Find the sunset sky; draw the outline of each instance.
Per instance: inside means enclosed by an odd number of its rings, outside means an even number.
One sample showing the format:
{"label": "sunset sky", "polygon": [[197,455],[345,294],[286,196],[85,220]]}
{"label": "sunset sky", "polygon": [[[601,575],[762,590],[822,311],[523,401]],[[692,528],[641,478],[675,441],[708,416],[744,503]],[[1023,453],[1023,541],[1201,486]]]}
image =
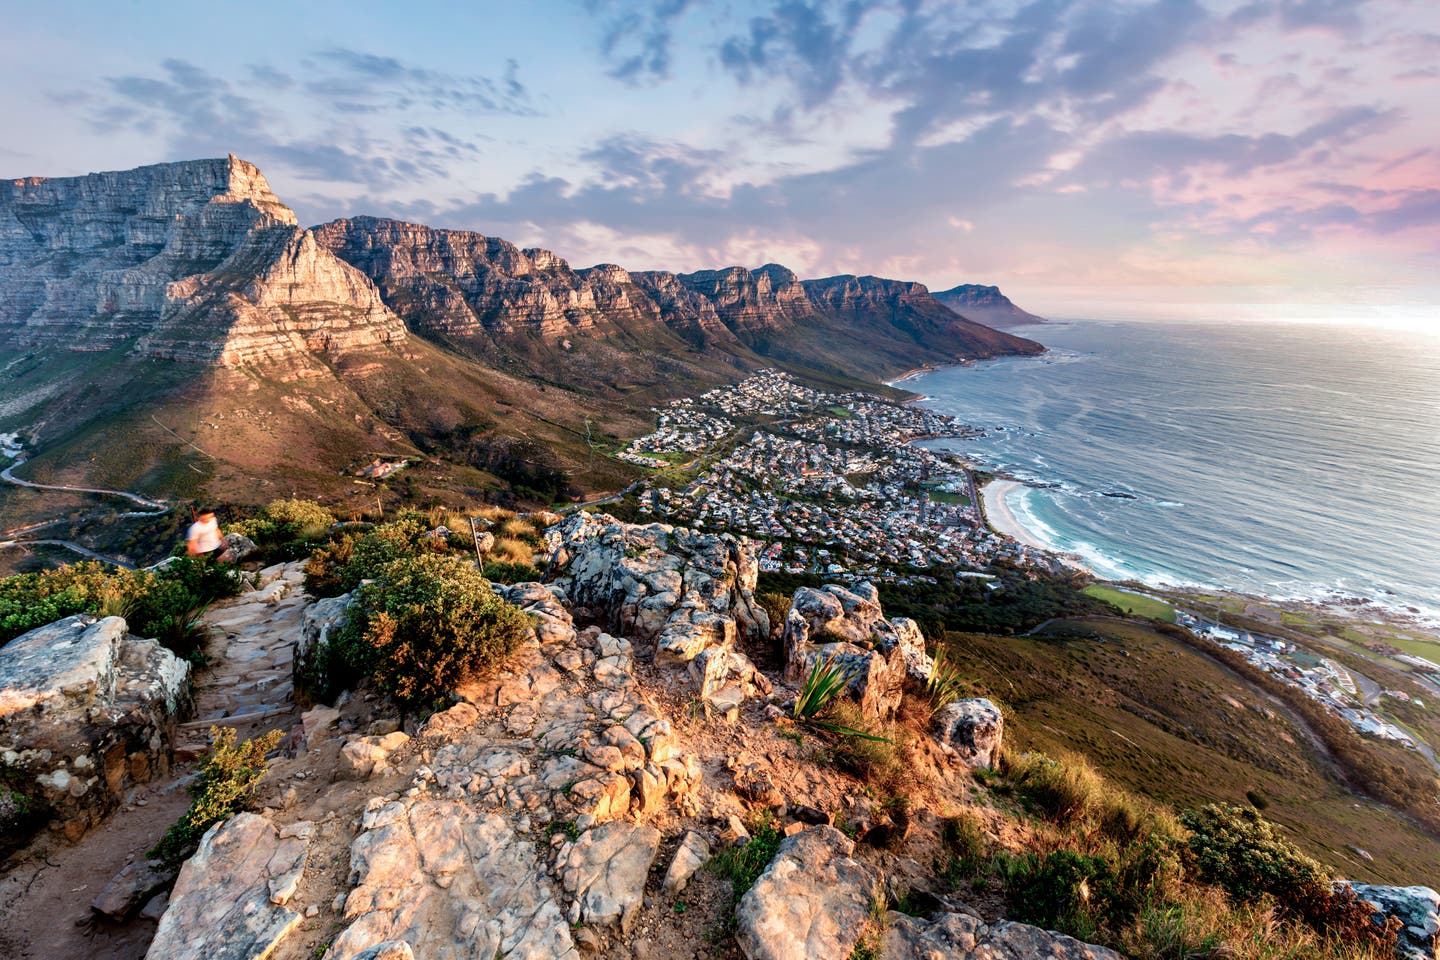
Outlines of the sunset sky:
{"label": "sunset sky", "polygon": [[1440,315],[1440,9],[1437,0],[1163,0],[1148,2],[660,3],[305,3],[297,16],[289,4],[1,3],[0,176],[67,175],[233,152],[256,163],[306,224],[363,212],[467,228],[554,250],[579,266],[601,261],[672,270],[781,261],[806,277],[853,271],[921,280],[936,290],[962,282],[998,283],[1029,309],[1057,316],[1233,316],[1380,319],[1420,325]]}

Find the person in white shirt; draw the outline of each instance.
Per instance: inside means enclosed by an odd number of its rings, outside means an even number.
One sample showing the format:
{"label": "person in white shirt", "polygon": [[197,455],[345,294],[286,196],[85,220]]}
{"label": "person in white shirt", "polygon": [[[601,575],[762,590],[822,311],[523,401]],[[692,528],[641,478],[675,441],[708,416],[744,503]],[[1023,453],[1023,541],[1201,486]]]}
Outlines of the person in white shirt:
{"label": "person in white shirt", "polygon": [[189,556],[216,559],[224,545],[216,517],[213,511],[207,509],[199,513],[187,532],[187,552]]}

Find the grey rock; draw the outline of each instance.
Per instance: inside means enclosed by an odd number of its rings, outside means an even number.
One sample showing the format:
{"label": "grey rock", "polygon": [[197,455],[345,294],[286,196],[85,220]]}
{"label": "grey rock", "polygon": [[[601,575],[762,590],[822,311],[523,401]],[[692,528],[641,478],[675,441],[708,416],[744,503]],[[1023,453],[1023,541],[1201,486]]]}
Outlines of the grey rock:
{"label": "grey rock", "polygon": [[273,899],[271,884],[278,879],[283,885],[298,884],[303,872],[309,841],[298,837],[283,837],[266,817],[243,812],[207,831],[194,855],[183,865],[145,960],[249,960],[267,956],[300,924],[302,914]]}
{"label": "grey rock", "polygon": [[302,619],[300,632],[294,643],[292,658],[293,681],[296,689],[312,689],[323,685],[325,678],[321,674],[325,653],[333,636],[345,625],[354,602],[352,595],[347,593],[337,597],[320,599],[306,608]]}
{"label": "grey rock", "polygon": [[453,960],[493,960],[497,958],[574,960],[577,956],[568,925],[555,899],[532,842],[520,839],[507,819],[459,801],[409,798],[398,801],[371,800],[362,819],[362,831],[351,844],[351,891],[344,901],[344,919],[349,922],[325,954],[325,960],[356,960],[382,945],[404,943],[419,957]]}
{"label": "grey rock", "polygon": [[932,735],[945,753],[972,768],[989,768],[993,765],[1003,741],[1003,714],[992,701],[982,698],[971,698],[953,702],[938,710],[932,721]]}
{"label": "grey rock", "polygon": [[988,926],[975,917],[960,913],[946,913],[929,920],[892,912],[887,915],[886,929],[882,943],[882,953],[886,960],[1041,960],[1123,960],[1121,955],[1105,947],[1087,944],[1065,935],[1046,931],[1030,925],[1003,921]]}
{"label": "grey rock", "polygon": [[620,821],[610,821],[583,834],[562,853],[560,869],[562,886],[573,897],[569,915],[572,922],[598,926],[617,926],[622,934],[628,935],[642,901],[645,884],[658,850],[661,836],[656,828]]}
{"label": "grey rock", "polygon": [[93,910],[114,920],[124,920],[155,893],[173,881],[179,871],[157,860],[139,860],[129,864],[107,883],[91,904]]}
{"label": "grey rock", "polygon": [[1404,887],[1349,883],[1357,897],[1376,907],[1376,919],[1382,921],[1387,917],[1397,917],[1402,924],[1397,943],[1397,955],[1412,960],[1432,960],[1440,955],[1440,894],[1428,886],[1408,886]]}
{"label": "grey rock", "polygon": [[880,885],[879,870],[853,858],[854,844],[833,826],[814,826],[783,839],[774,858],[737,906],[737,941],[748,960],[788,960],[800,957],[847,959],[859,939]]}
{"label": "grey rock", "polygon": [[662,883],[662,888],[666,894],[673,896],[684,890],[689,880],[710,858],[711,852],[709,844],[701,834],[693,830],[686,832],[671,861]]}
{"label": "grey rock", "polygon": [[47,810],[72,840],[113,811],[129,788],[168,771],[177,720],[191,708],[190,666],[155,641],[130,636],[124,619],[76,615],[28,632],[0,649],[0,762],[20,775],[15,788],[29,797],[31,803]]}

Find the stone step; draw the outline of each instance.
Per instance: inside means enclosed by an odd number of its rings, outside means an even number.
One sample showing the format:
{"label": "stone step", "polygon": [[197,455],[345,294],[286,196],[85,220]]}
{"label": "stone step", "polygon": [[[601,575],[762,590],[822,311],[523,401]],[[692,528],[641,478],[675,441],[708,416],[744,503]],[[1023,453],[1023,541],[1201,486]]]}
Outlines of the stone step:
{"label": "stone step", "polygon": [[239,726],[255,721],[293,712],[295,706],[288,704],[282,706],[271,707],[251,712],[221,717],[216,717],[186,722],[178,725],[179,730],[196,730],[207,729],[211,726]]}

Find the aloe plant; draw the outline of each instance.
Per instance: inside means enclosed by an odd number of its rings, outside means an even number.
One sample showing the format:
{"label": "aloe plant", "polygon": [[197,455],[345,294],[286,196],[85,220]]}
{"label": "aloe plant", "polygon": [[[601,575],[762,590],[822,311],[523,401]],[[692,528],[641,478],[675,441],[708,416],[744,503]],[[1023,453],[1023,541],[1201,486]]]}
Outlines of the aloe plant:
{"label": "aloe plant", "polygon": [[940,646],[934,655],[931,672],[926,684],[926,692],[932,712],[939,710],[948,704],[961,698],[969,686],[969,680],[962,674],[958,664],[951,660],[946,648]]}
{"label": "aloe plant", "polygon": [[797,721],[843,736],[888,743],[888,739],[858,729],[821,718],[821,713],[848,684],[850,679],[849,671],[834,656],[821,659],[817,657],[797,696],[792,713]]}

